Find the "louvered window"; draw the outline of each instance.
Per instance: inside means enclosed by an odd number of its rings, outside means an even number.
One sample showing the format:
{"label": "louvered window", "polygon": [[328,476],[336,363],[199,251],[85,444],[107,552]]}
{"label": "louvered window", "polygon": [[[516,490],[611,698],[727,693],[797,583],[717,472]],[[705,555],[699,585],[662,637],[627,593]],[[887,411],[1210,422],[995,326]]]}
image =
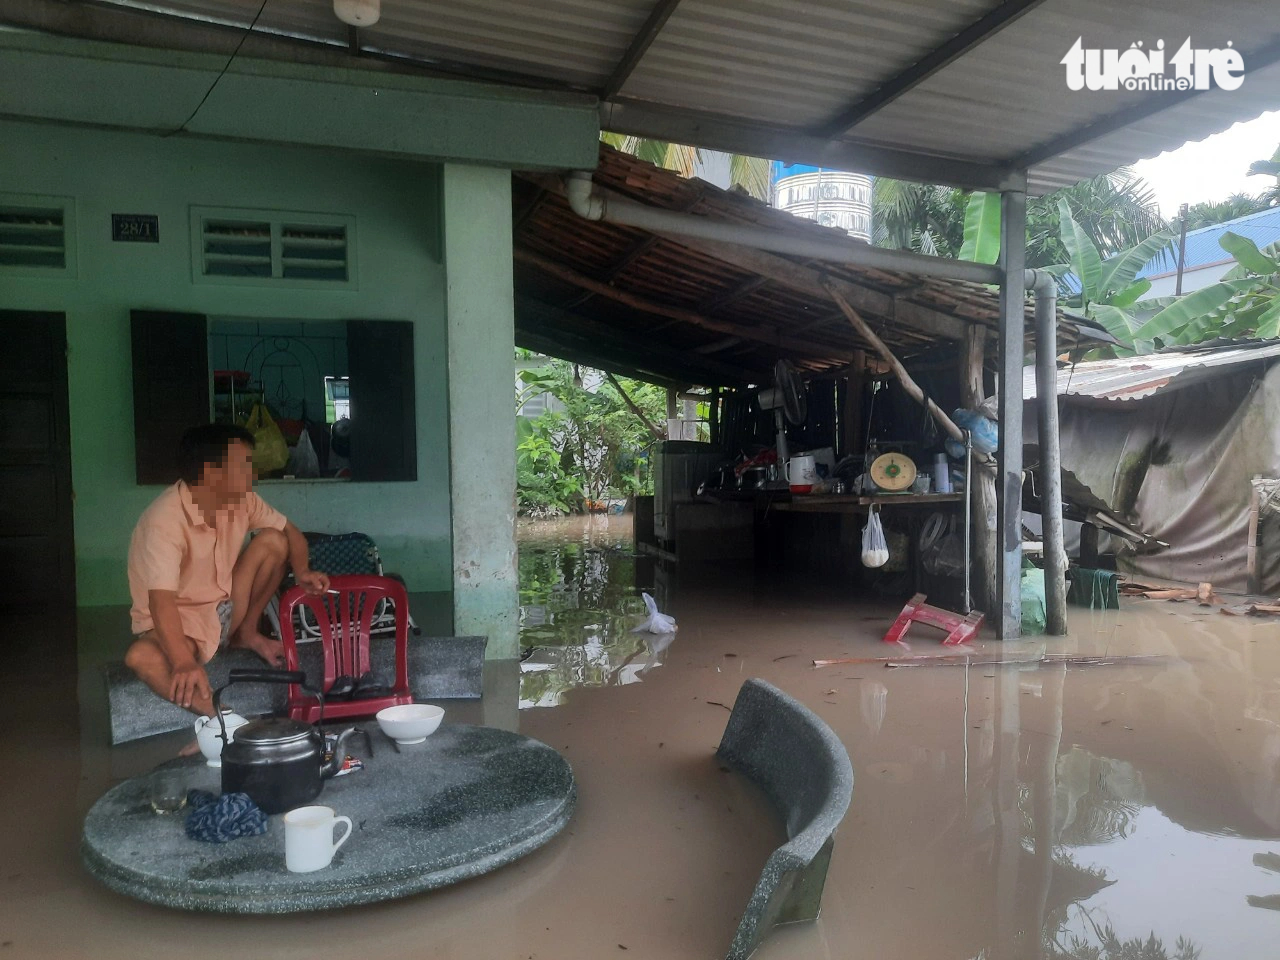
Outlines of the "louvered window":
{"label": "louvered window", "polygon": [[271,278],[273,274],[272,253],[272,224],[267,222],[207,219],[203,221],[202,236],[203,273],[207,276]]}
{"label": "louvered window", "polygon": [[345,225],[320,225],[282,224],[281,229],[281,275],[286,278],[332,281],[346,281],[348,277],[348,259],[347,230]]}
{"label": "louvered window", "polygon": [[353,248],[354,217],[278,213],[273,211],[230,211],[213,208],[192,208],[194,271],[196,278],[220,282],[259,282],[293,284],[351,285],[355,280],[350,254]]}
{"label": "louvered window", "polygon": [[67,266],[67,229],[65,209],[60,206],[30,206],[0,205],[0,266],[65,270]]}

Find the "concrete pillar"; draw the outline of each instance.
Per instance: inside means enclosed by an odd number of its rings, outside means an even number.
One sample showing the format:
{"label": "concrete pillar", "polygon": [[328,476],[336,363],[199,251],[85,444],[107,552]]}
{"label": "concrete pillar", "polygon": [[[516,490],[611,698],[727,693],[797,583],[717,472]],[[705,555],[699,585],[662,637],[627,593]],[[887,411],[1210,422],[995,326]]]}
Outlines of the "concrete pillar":
{"label": "concrete pillar", "polygon": [[452,528],[452,574],[454,631],[459,635],[487,635],[489,659],[514,659],[518,653],[518,589],[515,535],[515,422],[513,388],[514,338],[514,307],[512,262],[511,177],[509,170],[446,163],[443,170],[442,198],[448,352],[449,449]]}

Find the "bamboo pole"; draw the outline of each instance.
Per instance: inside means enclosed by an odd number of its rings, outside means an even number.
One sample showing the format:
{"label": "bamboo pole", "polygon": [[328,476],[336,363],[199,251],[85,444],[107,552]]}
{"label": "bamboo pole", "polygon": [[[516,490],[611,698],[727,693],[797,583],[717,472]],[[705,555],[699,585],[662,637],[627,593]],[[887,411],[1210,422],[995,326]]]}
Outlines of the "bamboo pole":
{"label": "bamboo pole", "polygon": [[861,337],[866,340],[889,366],[908,394],[925,407],[929,413],[952,438],[964,442],[964,433],[932,399],[926,396],[923,390],[914,380],[899,360],[859,314],[854,310],[830,281],[824,278],[823,286]]}

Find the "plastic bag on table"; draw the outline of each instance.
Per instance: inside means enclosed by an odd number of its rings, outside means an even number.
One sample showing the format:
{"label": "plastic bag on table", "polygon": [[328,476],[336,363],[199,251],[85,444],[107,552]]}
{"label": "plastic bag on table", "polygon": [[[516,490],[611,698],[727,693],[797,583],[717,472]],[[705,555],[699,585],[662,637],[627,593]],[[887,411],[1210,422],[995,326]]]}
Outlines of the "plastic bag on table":
{"label": "plastic bag on table", "polygon": [[308,431],[304,428],[301,433],[297,444],[291,449],[287,466],[285,472],[299,478],[313,478],[319,476],[319,461]]}
{"label": "plastic bag on table", "polygon": [[282,432],[271,416],[264,404],[255,402],[245,426],[254,437],[253,466],[260,475],[269,474],[284,468],[289,463],[289,449]]}
{"label": "plastic bag on table", "polygon": [[889,561],[889,552],[882,525],[877,510],[873,507],[869,514],[867,523],[863,531],[861,559],[865,567],[878,568],[883,566]]}
{"label": "plastic bag on table", "polygon": [[632,632],[647,632],[655,634],[668,634],[673,633],[678,629],[674,618],[659,612],[655,600],[647,593],[642,593],[648,616],[646,620],[632,630]]}

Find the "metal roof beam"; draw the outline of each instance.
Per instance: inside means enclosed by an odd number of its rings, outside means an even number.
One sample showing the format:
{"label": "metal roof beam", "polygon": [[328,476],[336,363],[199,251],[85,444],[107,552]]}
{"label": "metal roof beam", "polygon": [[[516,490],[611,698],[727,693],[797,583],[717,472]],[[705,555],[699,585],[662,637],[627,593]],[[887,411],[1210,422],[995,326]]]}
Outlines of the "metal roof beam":
{"label": "metal roof beam", "polygon": [[680,143],[728,152],[925,183],[996,192],[1025,188],[1024,170],[1000,162],[925,154],[849,140],[830,140],[791,128],[757,123],[721,115],[700,113],[616,97],[601,106],[601,127],[613,132]]}
{"label": "metal roof beam", "polygon": [[609,99],[620,91],[679,4],[681,0],[658,0],[648,17],[629,45],[623,56],[600,92],[601,99]]}
{"label": "metal roof beam", "polygon": [[[1150,93],[1143,101],[1080,126],[1027,151],[1015,161],[1015,165],[1024,169],[1039,164],[1181,104],[1210,91],[1194,90]],[[1262,69],[1280,61],[1280,40],[1247,55],[1246,66],[1249,71]]]}
{"label": "metal roof beam", "polygon": [[1044,0],[1007,0],[913,64],[843,111],[825,125],[813,131],[816,136],[829,138],[840,136],[937,73],[956,60],[1046,1]]}

